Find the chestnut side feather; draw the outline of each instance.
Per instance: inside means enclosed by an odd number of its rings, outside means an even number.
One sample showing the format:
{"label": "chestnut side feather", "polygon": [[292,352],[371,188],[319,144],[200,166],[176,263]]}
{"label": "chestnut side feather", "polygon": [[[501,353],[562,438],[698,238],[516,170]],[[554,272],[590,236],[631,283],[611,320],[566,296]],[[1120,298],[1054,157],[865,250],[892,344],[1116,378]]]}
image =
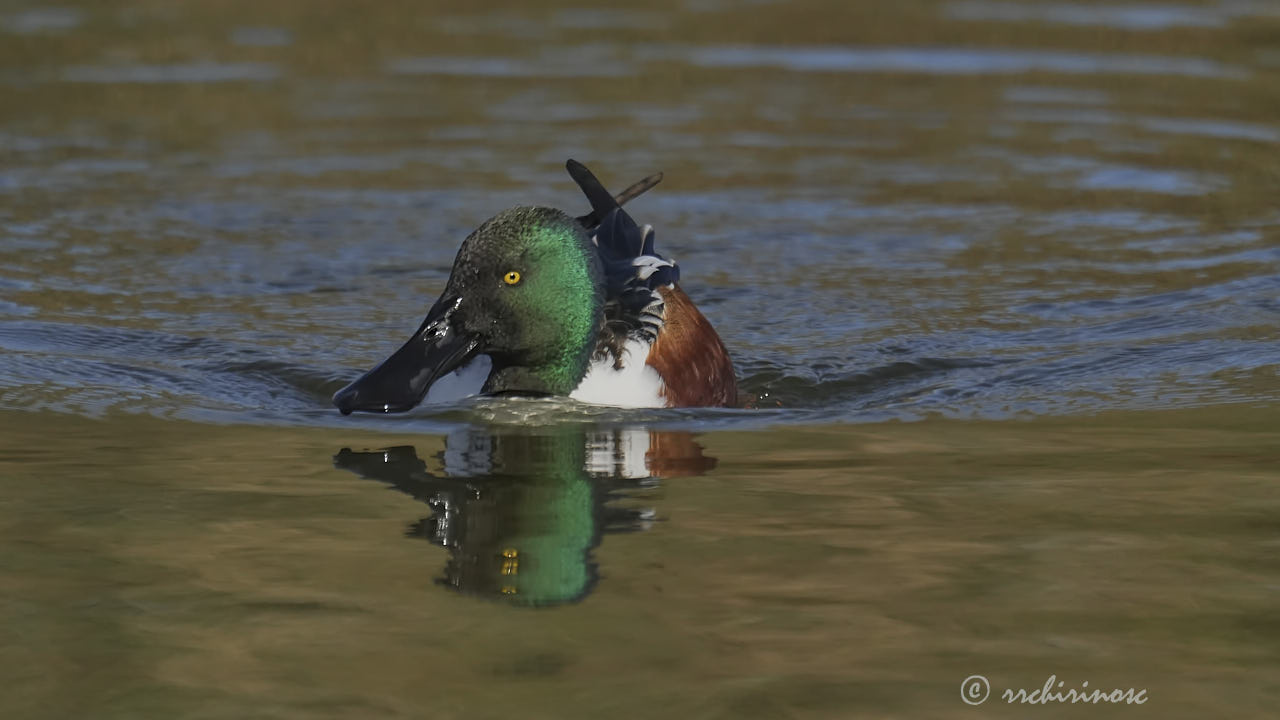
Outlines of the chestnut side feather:
{"label": "chestnut side feather", "polygon": [[664,395],[668,407],[723,407],[736,405],[738,399],[734,370],[726,348],[712,326],[678,285],[658,289],[664,301],[664,323],[645,361],[656,370],[664,382]]}

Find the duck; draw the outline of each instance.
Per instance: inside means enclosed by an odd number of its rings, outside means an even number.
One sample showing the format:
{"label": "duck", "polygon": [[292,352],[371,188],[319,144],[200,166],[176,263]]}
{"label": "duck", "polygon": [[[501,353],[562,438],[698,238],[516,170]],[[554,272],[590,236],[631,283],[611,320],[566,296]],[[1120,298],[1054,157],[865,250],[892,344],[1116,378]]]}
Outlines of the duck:
{"label": "duck", "polygon": [[724,342],[681,287],[679,265],[656,251],[654,227],[638,224],[621,206],[661,182],[661,172],[643,179],[614,196],[585,165],[569,159],[565,167],[590,204],[590,213],[576,217],[556,208],[524,206],[503,210],[480,225],[462,242],[444,289],[412,336],[390,356],[333,395],[332,402],[342,412],[404,413],[424,403],[450,403],[474,396],[563,397],[587,404],[629,408],[727,407],[738,404],[735,370]]}

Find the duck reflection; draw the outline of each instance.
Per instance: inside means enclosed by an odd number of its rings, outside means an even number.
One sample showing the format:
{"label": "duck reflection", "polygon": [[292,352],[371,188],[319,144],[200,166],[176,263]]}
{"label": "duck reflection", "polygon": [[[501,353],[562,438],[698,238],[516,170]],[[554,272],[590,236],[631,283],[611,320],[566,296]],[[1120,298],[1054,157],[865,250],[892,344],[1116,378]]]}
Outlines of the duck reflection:
{"label": "duck reflection", "polygon": [[334,458],[335,466],[387,484],[431,506],[431,516],[411,525],[407,534],[445,547],[451,555],[438,582],[468,595],[496,598],[515,605],[540,607],[576,602],[589,595],[599,576],[592,554],[604,533],[646,530],[654,517],[652,509],[619,504],[640,489],[656,486],[661,477],[703,474],[716,464],[687,433],[652,431],[642,428],[591,429],[562,427],[535,429],[466,429],[446,436],[445,449],[435,456],[443,470],[434,473],[410,445],[360,453],[344,447]]}

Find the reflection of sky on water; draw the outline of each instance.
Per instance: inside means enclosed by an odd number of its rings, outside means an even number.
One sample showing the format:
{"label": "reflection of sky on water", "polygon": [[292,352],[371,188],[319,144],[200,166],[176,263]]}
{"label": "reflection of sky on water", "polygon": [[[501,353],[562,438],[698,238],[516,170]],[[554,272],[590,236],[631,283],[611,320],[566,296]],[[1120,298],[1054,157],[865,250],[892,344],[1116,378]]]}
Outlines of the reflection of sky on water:
{"label": "reflection of sky on water", "polygon": [[1110,5],[1100,4],[988,2],[968,0],[946,4],[944,11],[947,17],[959,20],[973,21],[1042,22],[1070,25],[1107,27],[1135,31],[1156,31],[1182,27],[1221,27],[1227,23],[1232,13],[1221,7],[1200,7],[1189,5]]}
{"label": "reflection of sky on water", "polygon": [[670,53],[696,65],[711,67],[771,67],[804,72],[845,72],[849,73],[896,72],[949,75],[995,75],[1046,72],[1066,74],[1120,74],[1231,78],[1239,78],[1249,74],[1244,69],[1201,58],[1175,56],[998,49],[809,47],[791,48],[760,46],[718,46],[675,50]]}

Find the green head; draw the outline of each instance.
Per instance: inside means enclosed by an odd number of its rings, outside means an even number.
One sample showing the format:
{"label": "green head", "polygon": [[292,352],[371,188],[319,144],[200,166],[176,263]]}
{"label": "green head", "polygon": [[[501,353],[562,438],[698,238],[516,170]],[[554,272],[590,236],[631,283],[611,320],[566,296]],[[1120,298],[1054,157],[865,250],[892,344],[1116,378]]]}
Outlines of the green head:
{"label": "green head", "polygon": [[488,394],[506,392],[568,395],[585,375],[603,314],[603,280],[599,257],[584,228],[569,216],[555,209],[522,207],[502,212],[479,227],[461,246],[446,292],[462,298],[462,327],[483,341],[478,351],[491,356],[494,368],[482,391]]}
{"label": "green head", "polygon": [[583,225],[563,212],[551,208],[521,207],[507,210],[485,222],[464,241],[455,260],[447,286],[414,336],[394,355],[334,396],[334,402],[345,414],[355,410],[389,412],[408,410],[420,402],[434,381],[478,355],[488,354],[493,366],[482,392],[489,394],[569,395],[585,375],[603,314],[604,284],[600,258]]}

